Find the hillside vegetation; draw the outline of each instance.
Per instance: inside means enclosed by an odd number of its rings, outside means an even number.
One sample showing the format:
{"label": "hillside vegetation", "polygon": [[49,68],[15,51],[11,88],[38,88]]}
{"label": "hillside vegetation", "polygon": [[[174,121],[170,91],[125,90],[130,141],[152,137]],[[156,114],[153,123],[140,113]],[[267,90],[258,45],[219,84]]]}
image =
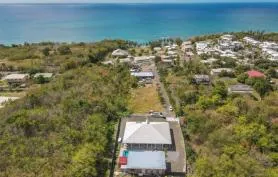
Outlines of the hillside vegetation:
{"label": "hillside vegetation", "polygon": [[[15,102],[8,104],[5,108],[0,110],[0,176],[20,177],[42,176],[46,177],[51,176],[74,176],[79,177],[98,176],[107,176],[111,162],[114,139],[115,128],[120,117],[128,114],[127,105],[130,89],[134,82],[130,75],[128,68],[121,66],[103,66],[92,64],[104,59],[107,54],[114,49],[120,47],[126,47],[127,43],[123,41],[105,41],[93,44],[82,44],[62,45],[46,44],[5,47],[0,48],[0,55],[7,66],[11,62],[17,61],[12,66],[11,70],[19,69],[21,72],[42,70],[43,71],[53,71],[60,74],[55,77],[51,82],[40,87],[27,92],[27,96]],[[28,63],[29,58],[37,58],[33,60],[39,63]],[[42,50],[50,47],[50,53]],[[19,67],[22,63],[26,64],[24,68]],[[54,62],[47,65],[49,59]],[[26,52],[33,56],[27,56]],[[79,53],[83,54],[78,57]],[[8,68],[1,68],[4,70]]]}

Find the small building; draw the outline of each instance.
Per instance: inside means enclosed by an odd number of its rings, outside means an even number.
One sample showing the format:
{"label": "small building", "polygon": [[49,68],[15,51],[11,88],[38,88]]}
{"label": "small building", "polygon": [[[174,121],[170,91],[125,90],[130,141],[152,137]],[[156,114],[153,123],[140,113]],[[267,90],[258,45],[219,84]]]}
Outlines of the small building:
{"label": "small building", "polygon": [[10,84],[22,84],[26,82],[29,78],[29,74],[11,74],[6,76],[2,79],[5,80]]}
{"label": "small building", "polygon": [[181,46],[192,45],[192,42],[190,41],[184,41]]}
{"label": "small building", "polygon": [[178,55],[177,54],[177,52],[175,51],[169,51],[166,53],[170,56]]}
{"label": "small building", "polygon": [[221,41],[225,41],[225,42],[234,40],[235,38],[235,36],[230,34],[224,34],[226,35],[222,35],[220,38]]}
{"label": "small building", "polygon": [[133,60],[133,58],[131,57],[126,57],[128,58],[119,59],[119,63],[126,64],[132,64]]}
{"label": "small building", "polygon": [[166,55],[161,55],[161,59],[164,60],[172,59],[174,57]]}
{"label": "small building", "polygon": [[155,58],[155,56],[141,56],[137,57],[134,57],[134,63],[137,64],[144,64],[152,62]]}
{"label": "small building", "polygon": [[249,78],[262,78],[266,76],[264,74],[260,72],[255,70],[250,70],[252,71],[248,71],[247,74]]}
{"label": "small building", "polygon": [[112,52],[112,56],[115,57],[126,57],[130,54],[126,51],[121,49],[116,49],[118,50],[115,50]]}
{"label": "small building", "polygon": [[181,47],[182,51],[186,52],[191,51],[193,51],[194,48],[191,41],[186,41],[182,43]]}
{"label": "small building", "polygon": [[233,85],[229,86],[228,91],[230,93],[239,93],[241,94],[252,93],[253,91],[252,87],[248,86],[250,85],[240,84],[235,84],[237,85]]}
{"label": "small building", "polygon": [[34,78],[42,77],[46,79],[51,79],[53,77],[53,73],[36,73],[34,76]]}
{"label": "small building", "polygon": [[166,168],[165,152],[163,151],[126,151],[129,152],[125,155],[128,157],[120,157],[120,164],[124,164],[122,165],[121,166],[121,170],[127,173],[134,174],[141,176],[147,175],[150,176],[160,176],[165,174]]}
{"label": "small building", "polygon": [[160,47],[154,47],[153,50],[157,52],[161,51],[163,49]]}
{"label": "small building", "polygon": [[10,97],[0,96],[0,108],[3,108],[5,103],[19,99],[19,97]]}
{"label": "small building", "polygon": [[223,72],[232,73],[234,72],[234,70],[230,68],[218,68],[216,69],[212,69],[211,71],[211,75],[216,76]]}
{"label": "small building", "polygon": [[243,40],[245,42],[248,44],[249,44],[253,46],[258,46],[262,43],[261,42],[254,39],[250,37],[244,37]]}
{"label": "small building", "polygon": [[107,60],[109,61],[103,61],[102,64],[107,65],[113,65],[113,61],[111,60]]}
{"label": "small building", "polygon": [[211,63],[215,62],[219,60],[214,58],[210,58],[206,60],[202,60],[199,62],[206,64],[213,64]]}
{"label": "small building", "polygon": [[162,63],[167,65],[170,66],[174,65],[174,61],[171,59],[161,59],[161,61]]}
{"label": "small building", "polygon": [[193,82],[196,84],[209,84],[210,83],[210,79],[209,75],[194,75]]}
{"label": "small building", "polygon": [[154,75],[153,72],[131,72],[131,75],[137,77],[139,79],[154,79]]}
{"label": "small building", "polygon": [[186,52],[185,55],[189,57],[193,57],[194,55],[194,53],[192,52]]}

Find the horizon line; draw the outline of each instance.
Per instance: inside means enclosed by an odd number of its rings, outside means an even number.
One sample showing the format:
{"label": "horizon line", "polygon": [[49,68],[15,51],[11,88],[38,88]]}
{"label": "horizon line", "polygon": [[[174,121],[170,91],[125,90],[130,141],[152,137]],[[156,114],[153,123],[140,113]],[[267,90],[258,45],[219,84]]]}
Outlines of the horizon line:
{"label": "horizon line", "polygon": [[0,4],[5,4],[9,5],[9,4],[13,5],[20,4],[22,5],[27,4],[240,4],[253,4],[270,3],[278,3],[278,2],[270,1],[264,2],[260,2],[254,1],[252,2],[26,2],[22,3],[14,2],[0,2]]}

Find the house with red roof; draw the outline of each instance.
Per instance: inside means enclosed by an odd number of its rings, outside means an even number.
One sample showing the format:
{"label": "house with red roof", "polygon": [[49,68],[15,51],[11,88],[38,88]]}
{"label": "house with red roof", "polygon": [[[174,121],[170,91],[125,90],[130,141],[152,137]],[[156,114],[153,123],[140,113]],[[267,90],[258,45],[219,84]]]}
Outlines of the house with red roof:
{"label": "house with red roof", "polygon": [[261,72],[255,70],[251,70],[247,72],[249,78],[261,78],[266,76]]}

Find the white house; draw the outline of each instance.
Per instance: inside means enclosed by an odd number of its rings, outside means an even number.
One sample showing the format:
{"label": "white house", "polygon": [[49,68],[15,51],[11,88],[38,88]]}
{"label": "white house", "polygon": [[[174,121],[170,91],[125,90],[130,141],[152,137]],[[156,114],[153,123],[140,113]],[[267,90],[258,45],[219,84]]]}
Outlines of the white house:
{"label": "white house", "polygon": [[278,52],[274,53],[271,55],[271,56],[270,60],[274,61],[278,61]]}
{"label": "white house", "polygon": [[121,49],[116,49],[118,50],[115,50],[112,52],[112,56],[115,57],[126,57],[130,54],[126,51]]}
{"label": "white house", "polygon": [[141,56],[137,57],[134,57],[134,61],[136,64],[140,64],[152,62],[156,57],[154,56]]}
{"label": "white house", "polygon": [[219,60],[214,58],[210,58],[206,60],[202,60],[199,62],[206,64],[211,64],[216,61]]}
{"label": "white house", "polygon": [[121,142],[123,147],[120,151],[120,155],[119,159],[120,169],[126,173],[135,174],[141,176],[145,175],[152,176],[161,176],[165,174],[166,168],[166,157],[165,150],[172,146],[172,140],[170,130],[170,124],[166,121],[151,121],[147,118],[145,122],[129,121],[125,122],[125,128],[123,133],[123,137]]}
{"label": "white house", "polygon": [[242,94],[247,93],[252,93],[253,91],[252,87],[248,86],[250,85],[240,84],[235,84],[237,85],[233,85],[229,86],[228,91],[230,93],[238,93]]}
{"label": "white house", "polygon": [[226,35],[222,35],[220,38],[221,41],[231,41],[235,39],[235,36],[230,34],[224,34]]}
{"label": "white house", "polygon": [[126,122],[126,124],[123,138],[122,143],[127,144],[129,150],[138,150],[142,149],[147,150],[164,150],[164,148],[168,148],[172,143],[171,138],[169,123],[167,122],[150,122],[147,118],[146,122]]}
{"label": "white house", "polygon": [[34,76],[34,78],[42,77],[46,79],[51,79],[53,77],[53,73],[36,73]]}
{"label": "white house", "polygon": [[153,72],[131,72],[131,75],[138,78],[139,79],[153,79],[154,77],[154,76]]}
{"label": "white house", "polygon": [[209,75],[194,75],[194,79],[193,77],[194,81],[194,83],[197,84],[209,84],[210,83],[210,79]]}
{"label": "white house", "polygon": [[9,83],[12,84],[14,83],[17,84],[22,84],[26,82],[29,78],[29,74],[11,74],[6,76],[2,79],[5,80]]}
{"label": "white house", "polygon": [[160,47],[154,47],[153,50],[157,52],[161,51],[163,49]]}
{"label": "white house", "polygon": [[0,96],[0,108],[3,108],[5,103],[19,99],[19,97],[10,97]]}
{"label": "white house", "polygon": [[253,46],[258,46],[262,43],[261,42],[254,39],[250,37],[244,37],[243,40],[245,42],[248,44],[249,44]]}
{"label": "white house", "polygon": [[211,75],[216,76],[220,74],[221,72],[225,72],[230,73],[234,72],[234,70],[230,68],[218,68],[216,69],[212,69],[211,71]]}

